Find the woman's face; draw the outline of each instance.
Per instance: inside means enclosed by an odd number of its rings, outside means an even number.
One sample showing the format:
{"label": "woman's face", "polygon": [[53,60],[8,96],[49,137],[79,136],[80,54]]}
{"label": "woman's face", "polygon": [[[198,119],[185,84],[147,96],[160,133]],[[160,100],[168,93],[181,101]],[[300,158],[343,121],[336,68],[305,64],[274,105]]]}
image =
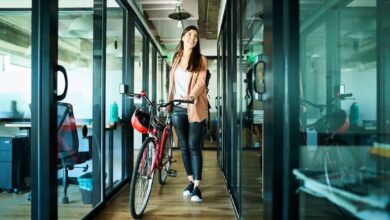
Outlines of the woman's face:
{"label": "woman's face", "polygon": [[184,48],[191,49],[195,47],[198,41],[198,34],[196,30],[190,30],[184,34],[182,38],[183,43],[184,47]]}

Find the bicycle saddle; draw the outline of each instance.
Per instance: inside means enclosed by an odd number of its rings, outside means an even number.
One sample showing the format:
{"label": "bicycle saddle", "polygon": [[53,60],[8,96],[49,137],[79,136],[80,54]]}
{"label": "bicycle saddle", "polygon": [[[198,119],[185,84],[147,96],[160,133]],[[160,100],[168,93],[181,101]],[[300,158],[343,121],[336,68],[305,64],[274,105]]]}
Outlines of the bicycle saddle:
{"label": "bicycle saddle", "polygon": [[314,128],[317,132],[339,133],[343,133],[347,131],[349,127],[349,121],[346,112],[343,110],[338,110],[325,115],[315,122],[310,128]]}

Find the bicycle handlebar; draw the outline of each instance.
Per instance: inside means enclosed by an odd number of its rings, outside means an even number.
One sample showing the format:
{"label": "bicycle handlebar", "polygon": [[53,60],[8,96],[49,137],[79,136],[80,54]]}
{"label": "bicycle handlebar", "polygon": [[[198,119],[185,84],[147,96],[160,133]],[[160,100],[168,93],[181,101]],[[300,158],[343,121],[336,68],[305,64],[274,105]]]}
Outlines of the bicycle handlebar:
{"label": "bicycle handlebar", "polygon": [[307,104],[316,108],[323,109],[330,105],[337,99],[344,100],[346,98],[351,97],[354,95],[351,93],[347,93],[345,94],[338,94],[336,95],[331,99],[326,103],[328,104],[317,104],[307,100],[302,100],[302,104],[304,105]]}
{"label": "bicycle handlebar", "polygon": [[[177,99],[173,100],[169,101],[171,102],[163,103],[156,105],[158,108],[158,110],[159,112],[162,107],[166,107],[173,104],[175,105],[179,105],[183,103],[194,104],[194,100],[184,100]],[[154,105],[150,99],[148,97],[145,90],[143,90],[139,93],[125,92],[121,92],[121,94],[130,97],[141,98],[145,98],[147,101],[149,105]]]}
{"label": "bicycle handlebar", "polygon": [[327,106],[324,104],[318,104],[305,100],[304,101],[303,99],[302,104],[307,104],[316,108],[324,108]]}
{"label": "bicycle handlebar", "polygon": [[183,103],[192,104],[194,104],[194,100],[182,100],[176,99],[169,102],[165,103],[163,103],[158,105],[158,110],[159,112],[162,107],[166,107],[173,104],[174,105],[179,105]]}
{"label": "bicycle handlebar", "polygon": [[342,99],[349,97],[352,97],[354,95],[351,93],[347,93],[345,94],[340,94],[336,95],[337,98]]}
{"label": "bicycle handlebar", "polygon": [[176,103],[176,105],[182,104],[183,103],[194,104],[194,101],[192,100],[182,100],[177,99],[173,100],[167,103],[163,103],[158,105],[160,107],[166,107],[168,106]]}

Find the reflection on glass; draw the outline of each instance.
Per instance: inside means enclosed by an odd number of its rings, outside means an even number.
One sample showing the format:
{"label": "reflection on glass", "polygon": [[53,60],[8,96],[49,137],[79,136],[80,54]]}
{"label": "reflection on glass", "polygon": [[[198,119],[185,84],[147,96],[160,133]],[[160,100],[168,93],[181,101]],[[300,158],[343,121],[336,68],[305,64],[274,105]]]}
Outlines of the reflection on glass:
{"label": "reflection on glass", "polygon": [[[140,93],[144,88],[142,87],[143,83],[142,84],[143,76],[143,56],[144,56],[142,48],[143,42],[143,36],[140,31],[136,28],[135,31],[135,38],[134,45],[135,43],[134,56],[134,80],[133,84],[135,93]],[[142,134],[138,132],[134,132],[134,149],[138,150],[141,147],[142,143]],[[140,108],[142,105],[142,99],[134,99],[134,103],[136,108]],[[138,154],[135,151],[134,156],[134,162]]]}
{"label": "reflection on glass", "polygon": [[160,54],[158,54],[157,57],[157,87],[156,85],[157,91],[157,101],[158,103],[163,102],[163,101],[165,97],[163,95],[163,84],[162,86],[163,80],[163,60]]}
{"label": "reflection on glass", "polygon": [[210,106],[209,111],[209,117],[207,118],[206,127],[206,134],[204,137],[204,147],[208,147],[215,148],[217,147],[216,139],[217,133],[217,117],[216,100],[218,88],[217,87],[217,59],[207,58],[208,64],[208,69],[210,73],[210,76],[207,89],[208,101]]}
{"label": "reflection on glass", "polygon": [[122,83],[123,43],[123,15],[122,10],[112,8],[107,10],[106,54],[106,121],[105,119],[106,127],[105,131],[106,139],[106,166],[105,166],[107,175],[106,182],[106,190],[109,191],[113,190],[115,186],[122,178],[122,140],[121,136],[122,132],[122,125],[121,120],[122,112],[119,110],[122,109],[122,97],[118,90],[118,85]]}
{"label": "reflection on glass", "polygon": [[241,179],[242,183],[242,194],[241,198],[242,202],[242,217],[245,219],[259,219],[263,218],[262,213],[262,161],[263,125],[263,104],[259,99],[255,89],[256,83],[259,79],[255,77],[256,69],[255,65],[263,53],[263,3],[260,1],[253,1],[241,0],[242,14],[242,20],[238,25],[241,29],[241,37],[240,42],[242,46],[240,53],[240,66],[242,74],[241,82],[243,86],[241,90],[242,94],[239,100],[241,100],[242,135],[242,158],[241,162],[242,166],[242,175]]}
{"label": "reflection on glass", "polygon": [[[143,70],[142,66],[143,54],[142,48],[143,42],[143,36],[137,28],[135,30],[135,38],[134,45],[135,43],[134,55],[135,59],[134,60],[134,92],[138,93],[143,89],[142,86],[142,79],[143,73],[142,75]],[[140,103],[139,101],[135,100],[135,103]]]}
{"label": "reflection on glass", "polygon": [[0,47],[0,119],[15,120],[29,120],[31,116],[29,105],[31,102],[31,12],[16,12],[12,13],[8,12],[4,9],[6,11],[0,12],[0,22],[2,33],[0,36],[2,40]]}
{"label": "reflection on glass", "polygon": [[[92,208],[92,194],[95,190],[99,191],[101,189],[93,189],[93,167],[98,165],[92,163],[92,144],[91,139],[92,133],[92,103],[93,91],[92,87],[93,83],[92,67],[93,59],[92,53],[93,35],[93,14],[91,10],[92,5],[88,3],[74,5],[67,1],[59,1],[58,42],[58,64],[64,67],[67,72],[68,78],[68,89],[67,96],[61,101],[65,104],[57,104],[58,116],[63,116],[66,120],[57,122],[61,125],[58,133],[57,144],[60,152],[59,154],[58,177],[59,182],[58,189],[58,218],[75,218],[74,213],[84,217]],[[64,85],[64,80],[58,76],[58,90],[62,92]],[[69,212],[69,206],[75,207],[72,212]],[[75,7],[80,7],[79,10],[68,10]],[[68,126],[75,127],[70,133]],[[68,152],[78,156],[69,157]],[[73,146],[73,150],[69,150],[69,145]],[[85,125],[84,131],[85,137],[83,137],[83,126]]]}
{"label": "reflection on glass", "polygon": [[265,91],[264,77],[265,71],[265,63],[261,61],[261,62],[256,63],[255,68],[254,66],[255,76],[255,88],[256,92],[263,94]]}
{"label": "reflection on glass", "polygon": [[[31,116],[29,105],[31,102],[31,9],[31,1],[26,1],[23,11],[16,11],[18,2],[7,0],[3,0],[0,4],[0,93],[0,203],[1,210],[0,213],[0,219],[12,219],[19,218],[30,219],[31,213],[31,203],[27,200],[30,189],[30,163],[31,161],[29,133],[29,123]],[[25,126],[9,127],[16,121],[24,121],[28,124]]]}
{"label": "reflection on glass", "polygon": [[390,196],[388,155],[389,143],[381,137],[389,136],[388,131],[378,131],[377,123],[385,119],[378,116],[377,112],[384,112],[384,108],[389,105],[388,99],[377,101],[377,91],[385,91],[377,83],[377,76],[382,74],[377,68],[377,57],[389,57],[386,51],[377,50],[378,41],[377,34],[377,19],[383,19],[386,15],[377,16],[377,10],[376,1],[351,1],[346,5],[327,5],[314,4],[309,2],[300,1],[300,39],[302,47],[300,52],[301,66],[301,114],[300,119],[302,136],[300,154],[300,167],[294,170],[294,174],[302,183],[299,196],[300,200],[300,219],[326,218],[330,219],[351,217],[363,219],[390,219],[388,208]]}
{"label": "reflection on glass", "polygon": [[218,68],[217,77],[217,95],[215,100],[215,104],[217,111],[217,128],[216,132],[217,144],[217,154],[219,166],[222,167],[223,162],[222,157],[222,112],[221,99],[222,89],[221,91],[222,86],[221,86],[223,70],[222,58],[223,48],[222,37],[220,37],[218,41],[218,59],[217,64]]}
{"label": "reflection on glass", "polygon": [[167,62],[166,62],[164,58],[163,60],[162,73],[163,73],[162,77],[163,83],[163,90],[162,92],[163,96],[162,96],[164,100],[167,100],[168,95],[169,83],[168,85],[169,70]]}
{"label": "reflection on glass", "polygon": [[153,95],[154,90],[155,92],[156,87],[154,83],[155,83],[155,80],[153,80],[153,59],[154,59],[153,55],[153,51],[154,49],[152,44],[149,44],[149,87],[148,85],[149,89],[148,94],[155,102]]}

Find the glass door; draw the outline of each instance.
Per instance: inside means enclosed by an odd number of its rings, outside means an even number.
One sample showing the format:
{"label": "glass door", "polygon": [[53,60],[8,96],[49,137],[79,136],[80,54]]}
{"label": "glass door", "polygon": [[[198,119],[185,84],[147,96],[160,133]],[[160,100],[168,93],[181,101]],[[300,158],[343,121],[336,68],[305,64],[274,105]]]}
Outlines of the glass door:
{"label": "glass door", "polygon": [[[67,86],[67,93],[63,100],[57,102],[58,133],[57,131],[58,159],[58,219],[75,218],[75,213],[80,216],[84,216],[92,210],[93,206],[93,193],[101,190],[92,183],[100,181],[96,179],[97,173],[101,166],[100,159],[94,161],[92,153],[101,151],[100,144],[93,144],[93,138],[97,138],[94,133],[100,125],[93,123],[93,101],[94,91],[93,87],[94,75],[94,59],[93,55],[94,45],[94,40],[93,1],[87,1],[79,3],[71,1],[59,0],[58,25],[58,64],[62,66],[66,72],[67,80],[60,74],[58,76],[58,91],[63,91]],[[73,212],[68,212],[71,205]],[[99,201],[95,201],[95,205],[100,201],[99,197]]]}
{"label": "glass door", "polygon": [[118,85],[122,83],[123,69],[123,18],[123,9],[114,1],[108,1],[107,10],[107,27],[105,36],[106,38],[106,70],[105,85],[106,89],[105,133],[106,145],[105,149],[106,159],[105,170],[107,174],[107,178],[105,180],[107,193],[111,192],[122,179],[122,127],[123,129],[122,112],[121,110],[123,105],[122,100],[122,96],[118,91]]}
{"label": "glass door", "polygon": [[263,218],[263,199],[262,195],[263,169],[262,163],[263,153],[263,131],[264,113],[263,102],[260,96],[254,88],[254,79],[255,65],[261,60],[263,52],[263,36],[262,3],[259,1],[251,1],[241,0],[243,11],[240,26],[242,33],[240,41],[241,47],[240,55],[241,61],[240,65],[242,74],[241,82],[243,83],[241,104],[242,108],[242,158],[241,162],[242,166],[242,193],[241,198],[242,202],[242,212],[241,216],[245,219],[256,219]]}
{"label": "glass door", "polygon": [[294,174],[302,183],[299,195],[300,209],[299,213],[300,219],[325,218],[355,218],[370,219],[389,218],[388,203],[389,196],[388,177],[389,164],[386,153],[389,147],[388,130],[383,129],[388,122],[388,113],[389,100],[382,98],[388,94],[385,84],[388,73],[385,71],[389,65],[381,60],[388,60],[389,54],[384,44],[388,38],[388,18],[389,1],[336,1],[330,5],[325,1],[319,4],[300,1],[300,37],[301,47],[300,51],[301,87],[301,130],[300,167],[294,170]]}
{"label": "glass door", "polygon": [[[144,38],[142,32],[137,28],[135,28],[134,55],[134,81],[133,83],[134,93],[139,93],[144,89],[143,86],[143,55],[144,57],[143,50],[143,44]],[[141,147],[143,139],[142,138],[142,134],[136,131],[134,133],[134,150],[138,150]],[[143,100],[141,99],[134,99],[134,104],[135,108],[140,108],[144,107],[143,104]],[[135,151],[134,156],[134,161],[138,155]]]}
{"label": "glass door", "polygon": [[31,138],[31,104],[32,78],[31,55],[32,35],[31,0],[23,1],[23,6],[18,2],[8,0],[0,2],[0,101],[0,193],[0,204],[2,210],[0,213],[0,219],[12,219],[17,217],[21,217],[27,219],[31,219],[31,196],[30,192],[31,182],[31,146],[30,142]]}
{"label": "glass door", "polygon": [[218,59],[217,86],[217,96],[215,101],[217,112],[217,135],[216,133],[217,139],[217,156],[219,165],[222,169],[223,164],[222,149],[222,99],[222,90],[221,92],[222,85],[223,65],[222,60],[223,62],[223,41],[222,43],[223,37],[222,39],[221,34],[218,41]]}

